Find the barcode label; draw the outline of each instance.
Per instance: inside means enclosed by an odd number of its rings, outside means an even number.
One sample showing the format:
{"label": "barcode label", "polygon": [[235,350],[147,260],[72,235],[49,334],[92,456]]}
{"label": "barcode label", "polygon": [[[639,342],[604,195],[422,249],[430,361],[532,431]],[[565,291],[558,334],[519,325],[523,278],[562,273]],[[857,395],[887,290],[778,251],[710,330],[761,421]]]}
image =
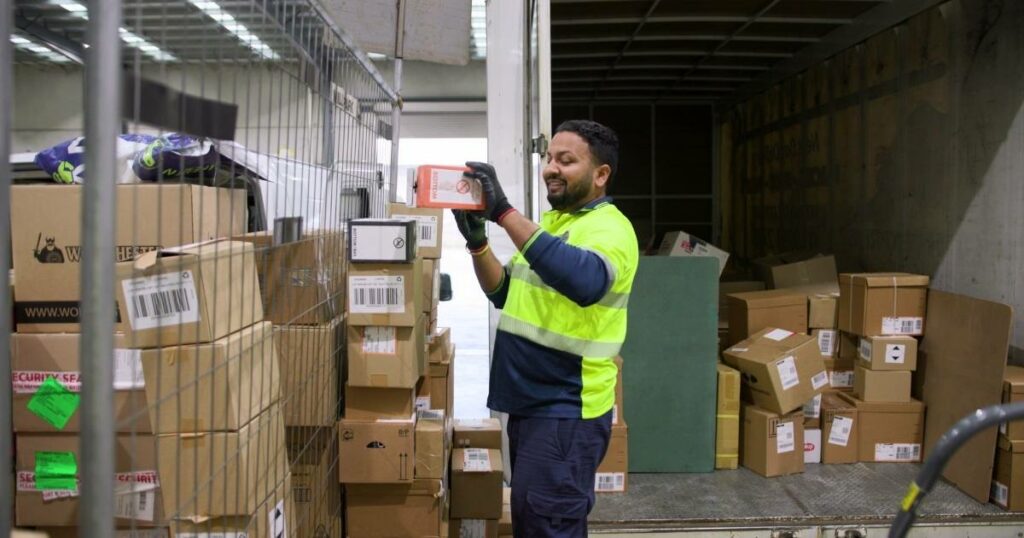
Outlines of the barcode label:
{"label": "barcode label", "polygon": [[993,480],[992,483],[990,497],[995,503],[1005,508],[1008,508],[1008,487],[1000,482]]}
{"label": "barcode label", "polygon": [[417,418],[420,420],[438,421],[443,420],[444,416],[443,410],[425,409],[427,410],[421,410],[417,412]]}
{"label": "barcode label", "polygon": [[820,330],[818,333],[818,344],[821,355],[825,357],[831,357],[835,355],[836,351],[835,345],[836,343],[835,335],[836,331],[832,330]]}
{"label": "barcode label", "polygon": [[913,462],[920,460],[920,444],[902,444],[898,443],[892,444],[877,443],[875,446],[875,461],[886,462]]}
{"label": "barcode label", "polygon": [[621,492],[625,490],[625,473],[621,472],[607,473],[598,472],[595,476],[595,492]]}
{"label": "barcode label", "polygon": [[141,359],[141,350],[137,349],[114,349],[114,390],[130,390],[143,389],[145,384]]}
{"label": "barcode label", "polygon": [[812,386],[815,391],[825,386],[829,383],[828,375],[826,371],[822,371],[812,377]]}
{"label": "barcode label", "polygon": [[919,335],[923,333],[923,318],[919,317],[884,317],[882,321],[882,333],[888,335]]}
{"label": "barcode label", "polygon": [[115,517],[150,522],[154,521],[154,510],[155,492],[151,491],[150,492],[123,494],[119,494],[115,495]]}
{"label": "barcode label", "polygon": [[463,469],[466,472],[489,472],[492,470],[489,453],[487,449],[480,449],[468,448],[464,450]]}
{"label": "barcode label", "polygon": [[423,247],[432,248],[438,245],[437,231],[438,225],[436,216],[412,215],[401,215],[401,218],[413,219],[417,222],[418,236],[418,247]]}
{"label": "barcode label", "polygon": [[829,372],[830,385],[835,388],[849,388],[853,387],[854,381],[854,371],[848,370],[843,371],[833,371]]}
{"label": "barcode label", "polygon": [[430,410],[431,408],[431,396],[427,395],[428,396],[420,396],[416,398],[415,403],[415,408],[417,411]]}
{"label": "barcode label", "polygon": [[405,312],[405,293],[404,278],[400,276],[349,276],[349,313],[374,314],[400,314]]}
{"label": "barcode label", "polygon": [[799,378],[793,355],[776,362],[776,367],[779,374],[783,390],[791,389],[799,384]]}
{"label": "barcode label", "polygon": [[872,353],[872,345],[871,341],[865,338],[861,338],[859,342],[859,355],[861,359],[870,362]]}
{"label": "barcode label", "polygon": [[487,538],[487,521],[480,519],[464,519],[460,521],[459,534],[458,533],[459,538]]}
{"label": "barcode label", "polygon": [[364,327],[363,336],[362,352],[365,354],[380,354],[395,355],[397,346],[396,328],[392,327]]}
{"label": "barcode label", "polygon": [[852,432],[854,422],[852,417],[834,416],[831,423],[831,428],[828,440],[829,444],[845,447],[848,445],[849,439]]}
{"label": "barcode label", "polygon": [[616,405],[613,405],[612,414],[612,424],[618,424],[618,404],[614,404]]}
{"label": "barcode label", "polygon": [[820,417],[821,402],[822,398],[821,394],[818,394],[803,406],[803,411],[805,418],[816,419]]}
{"label": "barcode label", "polygon": [[284,500],[280,500],[274,507],[268,510],[268,517],[269,531],[267,535],[268,538],[283,538],[287,537],[287,531],[285,507]]}
{"label": "barcode label", "polygon": [[793,335],[794,333],[790,331],[782,329],[774,329],[764,335],[764,338],[770,339],[774,341],[781,341]]}
{"label": "barcode label", "polygon": [[142,330],[171,325],[178,325],[196,322],[199,318],[198,298],[192,272],[187,271],[160,274],[150,277],[142,277],[124,280],[122,286],[131,327],[136,330]]}
{"label": "barcode label", "polygon": [[885,364],[904,364],[906,357],[906,344],[887,344],[885,350]]}
{"label": "barcode label", "polygon": [[795,446],[794,422],[779,422],[776,427],[777,441],[777,453],[780,454],[791,452],[794,450]]}

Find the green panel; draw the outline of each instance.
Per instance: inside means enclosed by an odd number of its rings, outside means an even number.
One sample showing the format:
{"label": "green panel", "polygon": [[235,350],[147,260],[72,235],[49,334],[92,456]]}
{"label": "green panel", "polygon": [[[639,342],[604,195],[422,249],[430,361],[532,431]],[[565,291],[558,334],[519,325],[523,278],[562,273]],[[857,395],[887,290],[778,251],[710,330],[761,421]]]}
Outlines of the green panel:
{"label": "green panel", "polygon": [[629,430],[629,472],[712,472],[714,468],[718,284],[718,262],[714,258],[643,256],[640,261],[630,300],[627,338],[621,354],[624,360],[623,387],[624,411]]}

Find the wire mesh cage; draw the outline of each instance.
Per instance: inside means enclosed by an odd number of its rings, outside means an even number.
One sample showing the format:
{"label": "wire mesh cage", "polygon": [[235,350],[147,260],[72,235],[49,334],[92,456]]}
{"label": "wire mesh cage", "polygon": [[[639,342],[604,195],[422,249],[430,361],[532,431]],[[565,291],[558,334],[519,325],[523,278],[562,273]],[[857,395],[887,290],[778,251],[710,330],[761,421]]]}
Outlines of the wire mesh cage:
{"label": "wire mesh cage", "polygon": [[[11,406],[15,467],[14,526],[44,528],[53,536],[96,535],[114,527],[118,536],[342,536],[337,429],[345,375],[346,222],[357,217],[384,217],[393,194],[396,95],[353,41],[310,0],[127,0],[123,1],[15,0],[9,47],[13,69],[14,126],[10,131],[14,180],[10,193],[15,329],[11,337],[12,394],[0,404]],[[110,304],[111,320],[88,305]],[[116,253],[99,265],[92,252]],[[96,415],[106,401],[113,415]],[[94,442],[111,431],[109,442]]]}

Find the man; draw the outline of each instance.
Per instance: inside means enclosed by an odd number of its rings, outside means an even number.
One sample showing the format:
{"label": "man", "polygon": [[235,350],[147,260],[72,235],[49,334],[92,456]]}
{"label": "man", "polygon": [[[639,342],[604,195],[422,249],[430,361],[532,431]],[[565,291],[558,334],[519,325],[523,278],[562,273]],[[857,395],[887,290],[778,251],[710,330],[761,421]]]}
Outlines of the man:
{"label": "man", "polygon": [[[595,472],[609,444],[617,369],[613,360],[626,338],[626,307],[638,261],[637,237],[629,221],[605,194],[618,166],[618,138],[612,130],[593,121],[575,120],[560,124],[548,150],[543,176],[553,210],[544,215],[539,225],[523,217],[507,201],[492,165],[470,162],[468,175],[480,180],[486,206],[480,213],[455,211],[455,218],[471,252],[480,286],[502,314],[495,339],[488,402],[490,409],[509,414],[508,430],[512,478],[512,518],[516,537],[584,537],[587,533],[586,519],[593,505]],[[503,267],[488,247],[485,218],[502,227],[520,251]]]}

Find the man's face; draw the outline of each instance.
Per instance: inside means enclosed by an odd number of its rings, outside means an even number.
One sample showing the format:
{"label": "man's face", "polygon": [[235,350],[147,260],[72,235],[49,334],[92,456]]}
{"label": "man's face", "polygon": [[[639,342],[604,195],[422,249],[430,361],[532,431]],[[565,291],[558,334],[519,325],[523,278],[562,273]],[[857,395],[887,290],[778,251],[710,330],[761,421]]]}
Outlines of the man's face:
{"label": "man's face", "polygon": [[561,211],[578,209],[590,201],[603,194],[610,170],[607,165],[596,166],[588,145],[584,139],[572,132],[560,132],[554,136],[546,154],[547,162],[542,174],[548,190],[547,198],[553,209]]}

